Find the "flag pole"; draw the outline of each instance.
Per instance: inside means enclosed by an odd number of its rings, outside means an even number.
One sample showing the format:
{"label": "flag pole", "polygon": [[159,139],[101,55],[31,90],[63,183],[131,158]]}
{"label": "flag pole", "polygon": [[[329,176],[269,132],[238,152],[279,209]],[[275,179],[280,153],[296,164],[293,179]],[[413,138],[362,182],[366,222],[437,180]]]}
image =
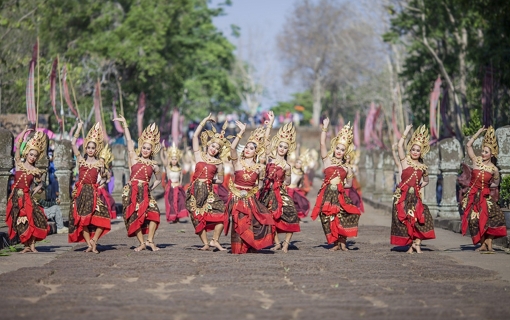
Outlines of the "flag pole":
{"label": "flag pole", "polygon": [[121,85],[119,81],[119,79],[116,79],[117,84],[119,92],[119,100],[120,104],[121,112],[122,117],[124,117],[123,103],[122,100],[122,92]]}
{"label": "flag pole", "polygon": [[37,95],[36,114],[36,121],[35,128],[36,130],[38,126],[39,114],[39,103],[40,83],[39,85],[40,79],[40,68],[39,49],[39,37],[37,37]]}
{"label": "flag pole", "polygon": [[59,80],[60,97],[61,103],[61,108],[60,112],[62,121],[61,136],[61,140],[62,140],[64,135],[65,129],[65,118],[63,108],[63,96],[62,91],[63,93],[62,86],[62,82],[60,68],[60,62],[59,55],[57,55],[57,69]]}

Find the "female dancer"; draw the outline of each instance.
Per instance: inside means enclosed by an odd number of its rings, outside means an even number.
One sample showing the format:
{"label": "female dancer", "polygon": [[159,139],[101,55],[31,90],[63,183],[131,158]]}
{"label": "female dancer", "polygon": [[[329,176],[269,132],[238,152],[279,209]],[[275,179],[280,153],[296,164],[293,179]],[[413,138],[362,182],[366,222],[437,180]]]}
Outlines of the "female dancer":
{"label": "female dancer", "polygon": [[[500,182],[500,178],[498,169],[495,164],[499,150],[494,130],[491,125],[488,129],[482,128],[469,140],[466,146],[468,155],[473,162],[470,186],[462,202],[463,215],[462,220],[462,233],[465,234],[468,227],[472,238],[473,244],[482,244],[476,251],[483,251],[494,252],[491,241],[495,238],[507,236],[505,217],[497,202],[490,196],[490,187],[497,187]],[[487,131],[482,144],[482,152],[481,157],[477,157],[473,151],[472,144],[483,131]]]}
{"label": "female dancer", "polygon": [[[222,161],[218,156],[223,152],[224,148],[230,148],[230,143],[225,136],[226,122],[223,127],[221,133],[217,133],[214,125],[211,131],[207,130],[201,133],[207,121],[212,121],[211,114],[202,120],[194,134],[192,139],[192,143],[196,164],[195,169],[190,186],[187,191],[186,206],[190,214],[191,220],[195,228],[195,233],[198,234],[204,246],[199,250],[209,250],[210,246],[214,247],[221,251],[226,251],[219,243],[219,238],[224,228],[224,224],[228,224],[228,215],[225,211],[225,204],[213,190],[213,184],[222,184],[224,175]],[[212,239],[209,243],[206,232],[214,230]],[[202,147],[206,148],[205,152],[201,150],[198,139],[201,134]]]}
{"label": "female dancer", "polygon": [[307,162],[308,150],[300,156],[299,156],[291,170],[291,177],[289,186],[287,187],[287,191],[290,198],[292,198],[297,211],[298,217],[299,219],[303,219],[308,215],[310,208],[310,203],[302,189],[304,182],[305,173],[303,169]]}
{"label": "female dancer", "polygon": [[179,161],[182,157],[182,153],[176,146],[174,142],[171,147],[165,150],[160,154],[166,171],[167,179],[167,184],[165,190],[165,205],[167,222],[172,223],[177,223],[180,219],[188,216],[188,212],[185,205],[185,201],[186,197],[185,192],[182,186],[182,178],[183,176],[181,167]]}
{"label": "female dancer", "polygon": [[230,151],[234,169],[234,176],[229,185],[230,193],[226,208],[227,212],[232,215],[231,246],[231,250],[233,254],[241,254],[256,250],[260,250],[273,244],[272,226],[274,223],[272,215],[264,205],[255,197],[259,189],[259,182],[261,182],[265,171],[263,166],[255,162],[256,156],[264,151],[265,135],[266,128],[259,128],[255,130],[249,138],[240,157],[238,159],[236,148],[247,126],[236,120],[236,125],[241,129],[232,143]]}
{"label": "female dancer", "polygon": [[[35,165],[45,152],[47,147],[47,136],[43,132],[37,131],[25,144],[21,151],[23,138],[28,130],[24,129],[16,143],[15,160],[15,174],[14,183],[9,197],[7,201],[6,216],[6,223],[8,227],[9,238],[13,239],[17,234],[24,247],[21,253],[34,252],[38,252],[35,247],[35,242],[45,239],[49,230],[46,217],[42,208],[32,196],[44,187],[41,182],[44,171],[36,168]],[[32,182],[35,182],[36,187],[31,191]]]}
{"label": "female dancer", "polygon": [[360,211],[352,202],[348,195],[346,190],[352,186],[353,173],[347,162],[347,157],[352,154],[353,146],[353,134],[350,122],[341,129],[336,137],[332,139],[329,153],[326,144],[326,139],[329,123],[329,118],[324,119],[320,141],[320,151],[323,162],[324,172],[324,181],[319,192],[311,217],[314,221],[319,215],[328,244],[335,244],[330,250],[334,251],[338,250],[347,251],[347,237],[357,237]]}
{"label": "female dancer", "polygon": [[346,156],[346,163],[350,166],[352,174],[352,180],[351,187],[346,188],[347,194],[351,200],[353,205],[359,208],[360,212],[363,213],[364,211],[364,206],[362,198],[361,189],[359,182],[357,180],[357,176],[359,159],[360,155],[359,150],[354,150],[351,154]]}
{"label": "female dancer", "polygon": [[420,246],[422,240],[434,239],[435,235],[432,217],[427,206],[422,203],[420,190],[428,184],[427,166],[423,164],[423,156],[430,150],[428,129],[423,125],[416,130],[407,145],[407,156],[404,150],[404,144],[406,136],[410,131],[413,125],[408,125],[398,143],[398,153],[402,169],[401,181],[397,187],[394,194],[394,201],[391,230],[391,244],[399,246],[410,246],[407,253],[413,253],[413,249],[418,253],[422,253]]}
{"label": "female dancer", "polygon": [[[300,231],[299,219],[296,208],[293,201],[288,195],[285,186],[290,184],[291,172],[291,168],[286,159],[288,154],[296,149],[296,133],[292,123],[288,123],[278,131],[277,135],[272,140],[267,153],[267,161],[265,177],[263,187],[260,193],[259,199],[269,210],[273,215],[275,222],[275,246],[271,249],[275,251],[281,249],[286,253],[288,250],[293,233]],[[274,120],[274,114],[269,111],[269,124],[266,130],[266,141]],[[278,235],[279,232],[286,233],[285,239],[282,244],[279,240]]]}
{"label": "female dancer", "polygon": [[79,166],[79,178],[73,191],[69,217],[69,231],[68,242],[80,242],[85,241],[89,247],[84,252],[89,252],[100,253],[97,249],[97,240],[111,229],[110,215],[105,205],[100,199],[98,189],[98,177],[104,170],[104,164],[102,160],[98,159],[99,154],[103,148],[103,130],[98,122],[89,131],[84,142],[85,154],[83,158],[76,145],[76,141],[79,136],[83,123],[79,120],[76,132],[72,140],[72,146],[73,152],[77,159]]}
{"label": "female dancer", "polygon": [[117,216],[115,206],[115,201],[111,195],[108,190],[108,185],[112,176],[110,169],[110,165],[114,159],[110,149],[107,144],[100,152],[99,157],[104,163],[104,170],[102,174],[98,189],[100,199],[106,206],[109,212],[111,219],[116,219]]}
{"label": "female dancer", "polygon": [[[160,133],[158,128],[154,123],[145,128],[138,140],[138,148],[136,151],[125,119],[121,116],[112,120],[121,122],[124,128],[124,132],[127,143],[128,155],[128,160],[130,167],[130,180],[124,187],[122,196],[124,219],[129,238],[136,236],[140,245],[133,250],[137,252],[145,250],[148,245],[154,252],[160,249],[154,244],[154,236],[160,222],[160,212],[156,202],[150,193],[153,190],[161,183],[157,162],[153,160],[154,155],[158,153],[161,147],[160,140]],[[154,174],[155,180],[151,187],[149,186],[150,180]],[[144,234],[148,234],[147,241],[144,241]]]}

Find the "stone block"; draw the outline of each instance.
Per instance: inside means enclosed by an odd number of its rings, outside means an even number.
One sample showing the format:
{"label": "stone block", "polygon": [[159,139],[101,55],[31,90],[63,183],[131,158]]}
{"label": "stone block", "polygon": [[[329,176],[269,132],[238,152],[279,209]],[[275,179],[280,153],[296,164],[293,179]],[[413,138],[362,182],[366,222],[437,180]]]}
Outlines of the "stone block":
{"label": "stone block", "polygon": [[461,144],[457,139],[453,138],[448,138],[438,142],[440,163],[439,168],[442,174],[443,178],[442,197],[440,205],[440,209],[438,216],[442,218],[453,219],[460,219],[458,211],[458,207],[456,189],[458,172],[460,167],[460,163],[464,156]]}
{"label": "stone block", "polygon": [[64,220],[68,220],[71,200],[71,186],[72,174],[75,163],[73,154],[71,141],[67,140],[57,140],[55,143],[55,147],[53,161],[55,168],[55,175],[59,184],[59,190],[60,206]]}
{"label": "stone block", "polygon": [[5,226],[5,220],[7,200],[8,182],[9,184],[10,171],[14,166],[13,155],[12,151],[13,149],[14,137],[10,131],[2,128],[0,128],[0,187],[2,194],[0,197],[0,227]]}
{"label": "stone block", "polygon": [[499,149],[498,161],[498,165],[500,168],[500,173],[504,176],[510,175],[510,126],[506,126],[496,129],[496,135],[498,143]]}
{"label": "stone block", "polygon": [[431,146],[430,150],[424,157],[424,163],[428,167],[427,171],[428,173],[429,183],[423,190],[423,203],[428,206],[430,212],[433,218],[437,217],[439,211],[439,207],[437,203],[437,191],[438,175],[440,174],[439,165],[439,149],[437,145],[433,145],[435,146]]}

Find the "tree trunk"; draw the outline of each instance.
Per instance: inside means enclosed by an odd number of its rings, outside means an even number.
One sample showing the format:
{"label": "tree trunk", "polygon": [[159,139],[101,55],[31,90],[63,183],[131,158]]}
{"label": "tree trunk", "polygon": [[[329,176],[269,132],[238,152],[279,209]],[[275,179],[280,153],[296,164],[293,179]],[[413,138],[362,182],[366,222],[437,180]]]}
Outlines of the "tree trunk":
{"label": "tree trunk", "polygon": [[322,106],[321,105],[322,87],[320,79],[321,78],[317,76],[314,82],[313,91],[313,106],[312,125],[315,126],[319,126]]}

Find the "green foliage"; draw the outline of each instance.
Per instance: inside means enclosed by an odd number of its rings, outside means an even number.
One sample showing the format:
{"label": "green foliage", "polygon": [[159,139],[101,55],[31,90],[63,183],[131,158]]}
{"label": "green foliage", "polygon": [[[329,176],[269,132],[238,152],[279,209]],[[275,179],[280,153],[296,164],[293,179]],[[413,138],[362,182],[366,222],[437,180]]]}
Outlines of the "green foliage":
{"label": "green foliage", "polygon": [[510,208],[510,176],[506,176],[502,178],[500,185],[500,202],[501,206],[506,208]]}
{"label": "green foliage", "polygon": [[[117,92],[116,80],[120,79],[123,92],[124,111],[127,119],[134,119],[139,94],[145,91],[147,107],[144,118],[145,124],[164,118],[162,106],[169,103],[173,107],[179,107],[187,117],[201,117],[212,111],[229,111],[241,104],[229,75],[234,58],[233,52],[235,48],[213,25],[212,18],[223,14],[223,8],[209,8],[207,0],[34,0],[21,2],[19,6],[17,0],[6,0],[11,6],[0,6],[0,36],[10,28],[7,42],[0,41],[0,56],[5,66],[0,66],[0,79],[9,79],[7,85],[3,81],[2,104],[11,106],[10,112],[24,112],[24,92],[28,63],[36,36],[40,37],[41,59],[49,65],[57,54],[71,66],[71,73],[82,115],[88,115],[92,106],[93,86],[99,77],[101,83],[103,107],[106,119],[111,118],[111,103]],[[48,92],[41,92],[41,112],[51,112]],[[26,25],[15,26],[15,21],[35,9]],[[49,69],[41,72],[41,82],[48,83]],[[15,43],[14,50],[6,47]],[[110,121],[106,121],[108,130],[111,126]]]}
{"label": "green foliage", "polygon": [[272,107],[271,110],[276,114],[274,115],[284,114],[287,112],[295,112],[295,106],[302,106],[305,108],[303,112],[303,120],[300,122],[303,124],[308,124],[312,117],[312,113],[313,97],[311,91],[304,91],[306,92],[292,94],[292,100],[283,102],[278,102],[276,106]]}
{"label": "green foliage", "polygon": [[463,132],[464,136],[471,136],[475,134],[483,125],[481,119],[481,114],[479,110],[476,109],[472,112],[471,119],[467,125],[463,127]]}

